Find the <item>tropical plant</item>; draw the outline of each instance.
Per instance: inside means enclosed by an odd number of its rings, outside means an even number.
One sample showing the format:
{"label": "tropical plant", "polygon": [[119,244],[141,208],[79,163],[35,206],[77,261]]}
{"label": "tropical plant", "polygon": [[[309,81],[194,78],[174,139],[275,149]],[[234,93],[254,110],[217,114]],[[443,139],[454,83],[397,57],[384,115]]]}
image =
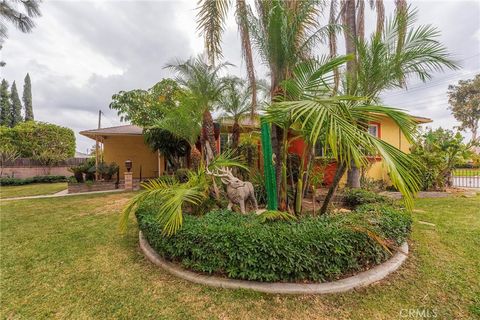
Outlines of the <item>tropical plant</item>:
{"label": "tropical plant", "polygon": [[[316,1],[285,1],[273,0],[261,1],[256,2],[257,15],[250,12],[249,17],[252,39],[257,50],[265,65],[269,67],[271,82],[271,99],[275,100],[275,96],[282,96],[281,83],[292,76],[292,72],[296,64],[312,57],[312,50],[324,37],[328,35],[329,27],[320,27],[319,20],[323,6],[322,2]],[[285,148],[287,136],[281,126],[274,124],[272,128],[272,148],[276,158],[275,174],[279,197],[279,205],[282,210],[286,210],[286,192],[283,181],[285,181]],[[283,128],[290,127],[284,124]]]}
{"label": "tropical plant", "polygon": [[[7,28],[4,21],[10,21],[16,28],[22,32],[27,33],[31,31],[35,25],[32,18],[37,17],[41,15],[39,8],[40,0],[17,1],[11,0],[5,0],[0,3],[0,17],[3,19],[0,19],[0,39],[7,38]],[[21,3],[23,9],[21,12],[19,9],[18,3]]]}
{"label": "tropical plant", "polygon": [[470,150],[474,143],[463,144],[463,137],[459,132],[455,132],[441,128],[434,130],[431,129],[419,136],[416,140],[411,149],[412,155],[421,165],[421,174],[422,188],[425,190],[433,189],[434,190],[452,186],[452,172],[456,166],[465,163],[471,156],[473,152]]}
{"label": "tropical plant", "polygon": [[[197,29],[202,33],[204,37],[206,53],[212,64],[215,64],[215,60],[222,57],[221,39],[228,11],[232,4],[233,0],[199,0],[199,10],[197,16]],[[248,13],[250,9],[245,0],[235,0],[235,16],[241,40],[242,55],[245,60],[247,72],[252,98],[250,101],[251,118],[253,119],[256,113],[257,97],[257,85],[255,77],[254,65],[251,40],[250,31],[250,26],[248,22]]]}
{"label": "tropical plant", "polygon": [[190,97],[191,106],[202,114],[202,126],[201,141],[204,157],[207,162],[211,161],[217,153],[215,139],[213,119],[211,113],[216,103],[220,99],[222,92],[226,85],[225,80],[220,75],[221,70],[230,65],[229,63],[221,63],[215,66],[204,62],[204,56],[197,56],[199,57],[189,59],[185,61],[178,60],[175,62],[166,66],[177,74],[176,81],[187,90]]}
{"label": "tropical plant", "polygon": [[224,119],[233,120],[232,133],[232,141],[231,146],[234,150],[238,147],[239,143],[241,127],[240,126],[240,122],[247,115],[250,110],[251,104],[250,100],[252,99],[251,91],[247,87],[245,81],[237,77],[227,78],[227,84],[220,97],[218,105],[223,111],[220,118]]}
{"label": "tropical plant", "polygon": [[[183,183],[175,179],[166,180],[162,179],[153,179],[141,184],[145,190],[134,197],[123,210],[119,226],[121,230],[125,230],[127,225],[130,214],[141,204],[153,200],[158,201],[157,214],[156,216],[159,222],[163,227],[163,234],[167,236],[173,235],[181,228],[183,220],[183,209],[185,205],[197,206],[202,204],[208,198],[210,188],[213,184],[213,180],[208,177],[206,173],[206,168],[203,163],[197,171],[188,171],[188,181]],[[247,168],[228,152],[217,156],[208,164],[208,169],[212,171],[222,167],[237,167],[246,169]]]}
{"label": "tropical plant", "polygon": [[463,131],[470,130],[472,134],[471,140],[474,141],[478,140],[478,132],[480,124],[480,74],[477,74],[474,79],[464,80],[460,80],[457,85],[449,85],[448,90],[450,109],[456,120],[462,124],[458,128]]}
{"label": "tropical plant", "polygon": [[[294,72],[292,80],[284,82],[285,92],[296,99],[292,101],[277,102],[267,109],[267,115],[271,122],[283,122],[286,117],[290,117],[292,123],[297,123],[304,136],[310,141],[320,142],[324,147],[329,149],[339,168],[334,180],[334,185],[338,183],[346,170],[353,163],[360,168],[368,164],[367,155],[376,154],[382,157],[393,184],[404,194],[407,207],[413,207],[413,196],[419,188],[420,184],[418,176],[413,168],[418,165],[411,157],[384,141],[370,135],[367,131],[362,129],[368,122],[377,120],[382,117],[387,117],[396,123],[407,139],[411,142],[416,130],[416,124],[409,115],[397,109],[383,106],[365,104],[362,98],[358,98],[347,96],[330,96],[333,74],[331,70],[349,57],[340,57],[323,63],[313,62],[308,62],[298,65]],[[321,209],[322,213],[326,212],[329,203],[335,191],[336,186],[330,189]]]}
{"label": "tropical plant", "polygon": [[[386,21],[385,27],[381,33],[376,32],[371,35],[368,41],[364,41],[362,37],[356,37],[354,33],[350,34],[346,39],[353,45],[352,53],[356,55],[355,66],[349,70],[347,62],[347,68],[344,92],[366,98],[364,103],[369,104],[379,102],[379,94],[386,90],[396,88],[404,88],[409,78],[415,77],[425,82],[432,77],[432,73],[442,71],[446,69],[458,69],[458,64],[452,60],[446,48],[437,40],[440,34],[437,28],[427,25],[416,26],[417,20],[417,11],[406,6],[405,1],[398,1],[395,14]],[[360,187],[360,172],[353,163],[352,168],[349,172],[347,184],[351,187]]]}

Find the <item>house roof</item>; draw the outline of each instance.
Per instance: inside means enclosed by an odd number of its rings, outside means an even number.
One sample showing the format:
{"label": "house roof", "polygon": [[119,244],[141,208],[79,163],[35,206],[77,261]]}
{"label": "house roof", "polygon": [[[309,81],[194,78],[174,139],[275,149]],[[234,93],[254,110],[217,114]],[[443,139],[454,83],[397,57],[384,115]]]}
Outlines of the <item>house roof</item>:
{"label": "house roof", "polygon": [[126,135],[131,136],[139,136],[143,134],[143,130],[141,127],[134,125],[123,125],[121,126],[117,126],[105,128],[86,130],[79,132],[82,135],[93,139],[97,136],[113,136],[117,135],[124,136]]}
{"label": "house roof", "polygon": [[412,116],[417,123],[429,123],[433,122],[433,120],[429,118],[425,117],[416,116]]}
{"label": "house roof", "polygon": [[[80,132],[81,135],[94,139],[97,137],[116,136],[141,136],[143,133],[143,128],[135,125],[123,125],[121,126],[117,126],[105,128],[86,130]],[[245,129],[250,128],[259,128],[259,121],[257,118],[252,121],[249,117],[240,120],[240,126]],[[220,120],[221,126],[225,128],[232,127],[234,122],[233,119],[224,118]],[[424,117],[417,116],[413,116],[414,120],[418,123],[428,123],[432,122],[432,119]]]}

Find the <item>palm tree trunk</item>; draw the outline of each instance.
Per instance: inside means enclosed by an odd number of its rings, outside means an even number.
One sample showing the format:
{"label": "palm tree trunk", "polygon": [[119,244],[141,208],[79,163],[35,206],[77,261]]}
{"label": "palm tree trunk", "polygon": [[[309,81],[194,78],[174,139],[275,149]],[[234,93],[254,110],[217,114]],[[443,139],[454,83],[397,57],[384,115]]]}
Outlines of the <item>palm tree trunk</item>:
{"label": "palm tree trunk", "polygon": [[320,214],[322,215],[326,213],[329,206],[337,190],[340,181],[346,170],[346,165],[342,163],[337,168],[332,184],[329,189],[326,196],[324,201],[320,210]]}
{"label": "palm tree trunk", "polygon": [[209,163],[217,153],[215,139],[214,124],[212,116],[209,110],[207,109],[203,112],[202,127],[202,143],[205,150],[204,159]]}
{"label": "palm tree trunk", "polygon": [[[345,30],[346,52],[348,54],[353,54],[355,58],[347,62],[347,91],[350,95],[355,93],[356,79],[356,50],[355,39],[357,38],[356,19],[356,9],[354,0],[346,0],[345,6],[345,13],[344,18]],[[347,185],[351,188],[360,188],[360,174],[359,170],[352,161],[351,167],[348,173],[347,181]]]}
{"label": "palm tree trunk", "polygon": [[357,26],[357,35],[359,40],[363,41],[365,36],[365,0],[358,0],[359,2],[357,16],[357,22],[356,20]]}
{"label": "palm tree trunk", "polygon": [[241,38],[243,55],[245,59],[248,78],[250,89],[252,94],[251,111],[251,119],[253,120],[256,113],[257,95],[256,81],[255,77],[253,57],[249,30],[247,17],[248,13],[246,7],[245,0],[237,0],[236,5],[236,18],[239,29],[240,36]]}
{"label": "palm tree trunk", "polygon": [[235,149],[237,148],[239,144],[240,132],[240,127],[237,120],[235,120],[232,129],[232,148]]}
{"label": "palm tree trunk", "polygon": [[[336,57],[337,53],[336,32],[333,28],[332,26],[337,23],[336,22],[336,17],[337,1],[335,0],[331,0],[330,12],[329,21],[330,26],[329,33],[329,54],[330,58],[332,58]],[[340,80],[340,77],[339,72],[337,68],[335,68],[334,71],[334,94],[338,89],[339,84]]]}
{"label": "palm tree trunk", "polygon": [[383,29],[385,17],[385,9],[384,5],[383,0],[376,0],[376,1],[375,5],[377,14],[376,29],[376,35],[380,37],[383,32]]}

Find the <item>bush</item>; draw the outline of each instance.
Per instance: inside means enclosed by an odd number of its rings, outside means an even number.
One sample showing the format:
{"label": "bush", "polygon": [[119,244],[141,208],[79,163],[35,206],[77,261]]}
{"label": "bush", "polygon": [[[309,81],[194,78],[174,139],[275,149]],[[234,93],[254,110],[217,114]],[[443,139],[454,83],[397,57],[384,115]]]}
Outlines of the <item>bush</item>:
{"label": "bush", "polygon": [[309,217],[296,221],[264,221],[255,215],[241,215],[226,211],[214,211],[200,217],[185,215],[182,229],[172,237],[162,237],[162,228],[155,216],[156,203],[151,201],[141,206],[136,213],[140,228],[152,247],[162,256],[195,271],[226,276],[231,278],[261,281],[327,281],[340,278],[382,262],[389,258],[391,254],[378,240],[384,237],[386,244],[400,245],[407,237],[410,230],[411,220],[408,214],[386,206],[370,207],[364,206],[347,215],[324,216],[315,218]]}
{"label": "bush", "polygon": [[355,208],[360,205],[366,204],[379,203],[386,203],[390,202],[390,199],[384,196],[378,194],[374,192],[361,189],[346,189],[344,192],[344,200],[345,204],[351,208]]}
{"label": "bush", "polygon": [[50,175],[48,176],[37,176],[29,178],[22,179],[16,178],[0,178],[0,185],[3,186],[16,186],[29,184],[36,183],[46,183],[67,182],[68,180],[69,179],[65,176],[56,176]]}

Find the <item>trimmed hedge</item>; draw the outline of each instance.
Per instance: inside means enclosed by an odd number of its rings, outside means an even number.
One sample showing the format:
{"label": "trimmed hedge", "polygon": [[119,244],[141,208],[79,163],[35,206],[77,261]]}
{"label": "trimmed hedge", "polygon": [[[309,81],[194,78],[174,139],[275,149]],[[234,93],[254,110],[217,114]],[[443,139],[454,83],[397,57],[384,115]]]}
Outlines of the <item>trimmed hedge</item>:
{"label": "trimmed hedge", "polygon": [[344,204],[352,208],[356,208],[358,206],[366,204],[383,203],[392,203],[391,199],[385,196],[380,195],[374,192],[363,189],[346,189],[344,192]]}
{"label": "trimmed hedge", "polygon": [[150,202],[140,207],[136,213],[140,228],[151,245],[160,255],[189,269],[199,272],[224,275],[230,278],[263,281],[328,281],[344,277],[351,273],[360,271],[382,262],[390,257],[391,253],[374,238],[384,237],[386,243],[401,245],[406,239],[410,231],[411,221],[409,214],[389,206],[381,205],[364,206],[348,214],[303,219],[290,222],[278,221],[262,223],[256,215],[242,215],[227,211],[214,211],[200,217],[185,215],[182,229],[173,237],[163,237],[161,233],[162,227],[154,217],[156,203]]}
{"label": "trimmed hedge", "polygon": [[36,183],[46,183],[67,182],[68,180],[69,179],[65,176],[46,175],[48,176],[36,176],[29,178],[22,179],[16,178],[0,178],[0,185],[3,186],[16,186],[29,184]]}

